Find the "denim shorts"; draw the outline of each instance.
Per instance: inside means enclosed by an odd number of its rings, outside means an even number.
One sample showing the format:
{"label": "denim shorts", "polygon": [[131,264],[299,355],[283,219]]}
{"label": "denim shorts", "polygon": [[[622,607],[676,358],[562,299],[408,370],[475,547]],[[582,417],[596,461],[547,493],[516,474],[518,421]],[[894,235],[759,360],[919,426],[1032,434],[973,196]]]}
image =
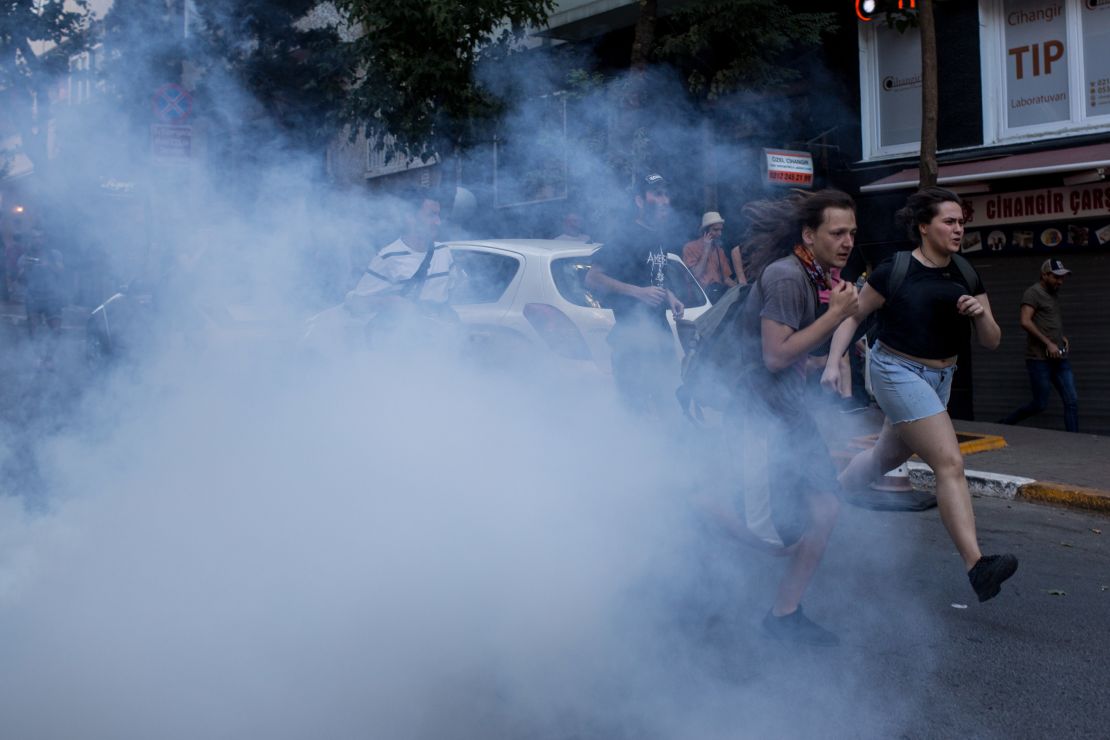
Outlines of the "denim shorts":
{"label": "denim shorts", "polygon": [[941,369],[933,368],[893,353],[876,341],[870,352],[870,367],[872,391],[878,404],[892,424],[915,421],[946,411],[956,365]]}

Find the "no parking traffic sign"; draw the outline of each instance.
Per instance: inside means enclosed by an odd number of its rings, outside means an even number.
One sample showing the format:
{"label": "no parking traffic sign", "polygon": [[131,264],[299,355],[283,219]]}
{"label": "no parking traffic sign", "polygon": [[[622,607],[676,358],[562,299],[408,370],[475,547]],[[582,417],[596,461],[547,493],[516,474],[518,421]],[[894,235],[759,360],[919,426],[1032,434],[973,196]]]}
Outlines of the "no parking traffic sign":
{"label": "no parking traffic sign", "polygon": [[160,121],[167,124],[181,124],[187,120],[192,110],[192,99],[188,92],[178,83],[166,83],[157,88],[152,98],[152,110],[156,118]]}

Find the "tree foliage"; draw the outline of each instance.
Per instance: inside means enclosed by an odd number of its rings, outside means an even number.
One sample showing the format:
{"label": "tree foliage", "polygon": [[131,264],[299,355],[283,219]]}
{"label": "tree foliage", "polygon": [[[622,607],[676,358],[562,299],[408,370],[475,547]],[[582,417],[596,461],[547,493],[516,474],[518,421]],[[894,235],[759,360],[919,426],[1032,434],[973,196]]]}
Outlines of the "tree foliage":
{"label": "tree foliage", "polygon": [[684,4],[667,18],[666,27],[657,41],[656,56],[675,64],[685,72],[688,86],[692,93],[711,100],[734,91],[764,89],[797,79],[799,73],[790,66],[790,53],[798,48],[820,44],[822,34],[835,29],[834,13],[797,13],[780,0],[697,0]]}
{"label": "tree foliage", "polygon": [[464,4],[450,0],[427,0],[412,3],[393,0],[336,0],[336,4],[359,33],[349,46],[357,69],[350,83],[343,113],[346,120],[377,136],[380,144],[384,134],[392,135],[396,149],[410,156],[427,157],[437,154],[448,154],[466,141],[473,122],[497,113],[501,102],[474,74],[480,61],[506,58],[528,27],[542,27],[555,4],[554,0],[470,0]]}
{"label": "tree foliage", "polygon": [[216,81],[212,74],[217,71],[252,95],[252,103],[263,110],[267,125],[276,126],[288,141],[310,148],[320,148],[334,130],[345,94],[345,84],[353,72],[351,60],[340,40],[337,24],[305,22],[320,0],[193,0],[201,20],[197,30],[203,54],[209,65],[209,86]]}
{"label": "tree foliage", "polygon": [[[46,145],[45,124],[50,115],[50,88],[58,76],[68,71],[68,56],[58,50],[82,48],[88,16],[87,3],[83,0],[3,0],[0,4],[0,116],[6,115],[6,125],[20,134],[25,154],[38,165],[45,164]],[[36,54],[33,45],[42,42],[46,48],[41,54]]]}
{"label": "tree foliage", "polygon": [[182,0],[117,0],[101,24],[102,39],[108,52],[104,73],[116,102],[145,123],[149,118],[149,97],[161,83],[184,82],[193,89],[198,114],[225,134],[232,129],[275,127],[288,142],[318,148],[334,128],[350,68],[335,26],[306,24],[305,17],[319,4],[317,0],[192,0],[187,34]]}

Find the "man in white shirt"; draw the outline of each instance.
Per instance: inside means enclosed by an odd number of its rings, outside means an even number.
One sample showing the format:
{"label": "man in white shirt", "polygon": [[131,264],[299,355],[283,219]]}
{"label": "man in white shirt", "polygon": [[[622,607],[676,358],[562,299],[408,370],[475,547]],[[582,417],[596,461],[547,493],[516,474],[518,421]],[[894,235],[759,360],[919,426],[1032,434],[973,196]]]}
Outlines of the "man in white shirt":
{"label": "man in white shirt", "polygon": [[452,331],[458,317],[447,303],[454,282],[452,257],[448,247],[434,243],[440,220],[440,205],[430,190],[418,189],[403,194],[402,236],[384,247],[371,261],[355,288],[347,294],[343,303],[318,314],[308,321],[303,342],[305,346],[324,353],[336,348],[368,344],[380,347],[382,342],[399,340],[420,345],[437,345]]}
{"label": "man in white shirt", "polygon": [[378,309],[391,302],[407,299],[446,304],[449,297],[452,267],[451,251],[443,245],[435,245],[435,239],[440,223],[440,205],[429,190],[417,190],[404,196],[404,230],[400,238],[384,247],[371,261],[355,289],[347,294],[346,304],[354,313]]}

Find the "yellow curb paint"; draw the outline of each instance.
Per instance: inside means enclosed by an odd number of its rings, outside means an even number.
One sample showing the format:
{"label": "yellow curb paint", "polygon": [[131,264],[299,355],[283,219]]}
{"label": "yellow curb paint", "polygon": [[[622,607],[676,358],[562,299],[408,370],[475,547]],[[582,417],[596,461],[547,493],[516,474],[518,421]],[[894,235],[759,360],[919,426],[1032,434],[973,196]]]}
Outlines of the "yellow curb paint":
{"label": "yellow curb paint", "polygon": [[[1008,446],[1004,438],[998,435],[988,435],[959,432],[958,437],[962,439],[959,445],[961,452],[964,456],[981,452],[1001,449]],[[853,448],[867,449],[874,446],[878,438],[876,434],[853,438],[850,442]],[[920,459],[914,455],[915,460]]]}
{"label": "yellow curb paint", "polygon": [[981,452],[1001,449],[1007,447],[1007,443],[1003,437],[996,435],[974,435],[966,433],[959,433],[959,437],[973,437],[961,442],[959,446],[962,454],[967,455]]}
{"label": "yellow curb paint", "polygon": [[1043,502],[1110,513],[1110,492],[1061,483],[1038,481],[1020,486],[1017,491],[1016,498],[1022,500]]}

